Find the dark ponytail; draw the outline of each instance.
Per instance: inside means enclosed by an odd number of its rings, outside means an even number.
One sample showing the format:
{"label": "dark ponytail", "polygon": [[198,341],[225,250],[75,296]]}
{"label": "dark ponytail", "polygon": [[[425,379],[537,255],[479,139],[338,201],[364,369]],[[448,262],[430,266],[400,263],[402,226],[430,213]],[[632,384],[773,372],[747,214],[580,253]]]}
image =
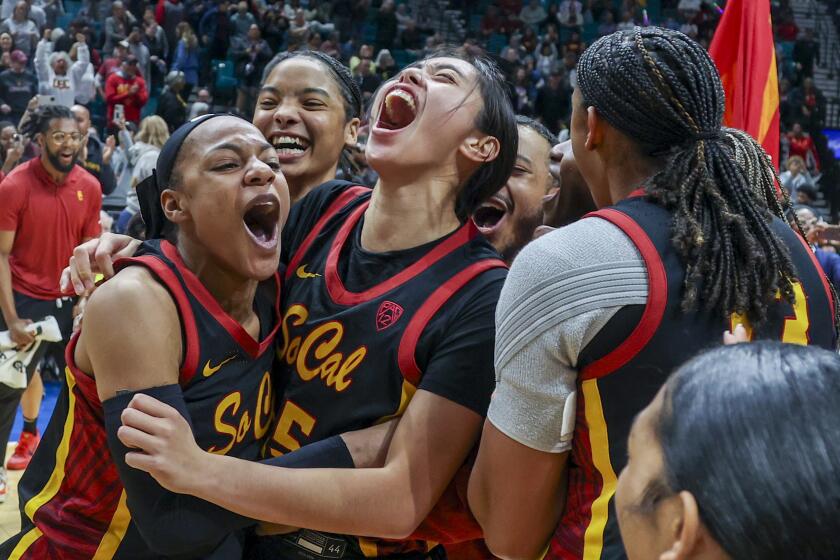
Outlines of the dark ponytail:
{"label": "dark ponytail", "polygon": [[[663,161],[662,169],[651,178],[645,190],[652,201],[673,211],[672,240],[686,267],[682,306],[687,312],[700,307],[725,318],[734,312],[745,314],[755,326],[765,321],[767,305],[780,291],[784,300],[793,303],[792,281],[797,277],[788,249],[770,228],[771,213],[784,220],[784,209],[767,169],[759,167],[746,171],[736,160],[736,154],[747,155],[750,162],[760,166],[762,158],[744,136],[721,129],[725,105],[724,94],[718,72],[706,50],[682,33],[655,27],[636,28],[602,37],[582,54],[578,68],[578,82],[585,106],[594,106],[600,116],[639,145],[644,155]],[[761,178],[761,182],[751,185],[747,175]]]}

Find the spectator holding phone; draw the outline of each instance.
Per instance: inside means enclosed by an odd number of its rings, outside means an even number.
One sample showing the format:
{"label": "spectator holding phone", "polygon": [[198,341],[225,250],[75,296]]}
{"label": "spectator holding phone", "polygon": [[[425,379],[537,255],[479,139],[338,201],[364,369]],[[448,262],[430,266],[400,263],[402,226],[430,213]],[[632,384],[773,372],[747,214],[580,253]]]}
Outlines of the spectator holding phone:
{"label": "spectator holding phone", "polygon": [[65,51],[53,51],[54,45],[49,39],[51,30],[45,30],[44,37],[38,44],[35,55],[35,67],[39,83],[38,88],[40,94],[53,96],[55,104],[62,105],[69,108],[78,103],[85,104],[92,100],[95,95],[95,80],[92,66],[90,62],[90,53],[84,33],[77,33],[75,47],[77,59],[74,63]]}
{"label": "spectator holding phone", "polygon": [[21,50],[13,50],[10,56],[10,68],[0,72],[0,118],[7,119],[14,123],[18,123],[22,117],[29,101],[37,93],[38,83],[37,78],[30,72],[26,70],[27,56]]}
{"label": "spectator holding phone", "polygon": [[6,175],[20,163],[24,148],[22,138],[13,124],[7,121],[0,122],[0,162],[2,162],[0,169],[0,183],[4,179]]}
{"label": "spectator holding phone", "polygon": [[107,123],[112,124],[115,118],[115,109],[117,105],[123,106],[123,115],[126,122],[139,123],[141,110],[148,100],[148,93],[145,81],[138,71],[138,59],[132,55],[128,55],[122,64],[120,70],[112,74],[107,78],[105,88],[105,96],[107,107]]}

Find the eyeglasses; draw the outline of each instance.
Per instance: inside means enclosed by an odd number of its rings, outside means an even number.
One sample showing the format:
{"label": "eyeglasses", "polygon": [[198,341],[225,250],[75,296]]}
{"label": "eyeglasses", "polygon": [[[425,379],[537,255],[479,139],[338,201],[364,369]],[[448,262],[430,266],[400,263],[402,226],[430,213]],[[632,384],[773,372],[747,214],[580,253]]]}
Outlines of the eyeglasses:
{"label": "eyeglasses", "polygon": [[53,141],[58,144],[62,144],[68,141],[75,143],[79,143],[83,140],[83,135],[77,132],[75,133],[67,133],[60,131],[55,131],[50,135]]}

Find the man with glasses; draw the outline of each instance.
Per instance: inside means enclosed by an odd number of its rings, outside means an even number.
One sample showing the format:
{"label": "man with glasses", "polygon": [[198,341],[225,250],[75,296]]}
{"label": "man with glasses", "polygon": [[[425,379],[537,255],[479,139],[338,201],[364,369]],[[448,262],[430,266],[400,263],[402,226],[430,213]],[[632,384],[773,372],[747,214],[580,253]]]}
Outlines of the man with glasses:
{"label": "man with glasses", "polygon": [[[71,335],[73,299],[62,297],[58,282],[62,270],[77,244],[100,234],[99,217],[102,196],[98,182],[93,176],[76,164],[84,138],[69,108],[57,104],[37,108],[21,129],[21,133],[33,139],[39,146],[41,155],[15,168],[0,185],[0,331],[8,330],[12,341],[24,348],[32,344],[35,338],[26,325],[50,315],[56,317],[65,342]],[[0,384],[0,457],[5,457],[5,451],[18,403],[23,390]],[[24,469],[39,440],[36,427],[37,410],[35,406],[35,418],[25,416],[25,427],[17,448],[9,463],[9,468]],[[54,351],[47,343],[40,343],[25,371],[33,389],[40,386],[40,379],[33,377],[46,351]],[[0,503],[6,498],[5,470],[0,470]],[[61,348],[56,348],[55,356],[61,360]]]}

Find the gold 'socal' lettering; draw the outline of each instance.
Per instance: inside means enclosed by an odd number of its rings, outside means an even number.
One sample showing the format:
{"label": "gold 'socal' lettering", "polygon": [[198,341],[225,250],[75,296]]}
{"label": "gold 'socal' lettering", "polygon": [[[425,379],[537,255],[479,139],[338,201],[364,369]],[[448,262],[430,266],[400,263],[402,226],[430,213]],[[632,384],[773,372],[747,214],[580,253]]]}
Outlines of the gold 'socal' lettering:
{"label": "gold 'socal' lettering", "polygon": [[234,445],[243,441],[254,425],[254,439],[259,440],[268,432],[273,416],[273,393],[269,371],[264,373],[259,388],[257,401],[254,412],[254,421],[251,420],[251,414],[246,408],[239,416],[239,412],[242,405],[242,394],[238,391],[228,394],[219,402],[214,413],[214,427],[218,434],[228,436],[229,440],[223,447],[212,446],[208,450],[209,452],[222,455],[226,454],[232,449]]}
{"label": "gold 'socal' lettering", "polygon": [[271,378],[268,372],[265,372],[258,391],[257,406],[254,418],[254,431],[256,439],[261,439],[267,434],[274,419],[274,396],[271,383]]}
{"label": "gold 'socal' lettering", "polygon": [[336,350],[343,339],[344,333],[343,324],[337,321],[330,321],[316,327],[305,336],[289,337],[289,325],[298,326],[304,324],[308,317],[308,311],[303,305],[292,305],[283,319],[281,327],[284,341],[277,354],[289,365],[294,365],[295,370],[302,380],[310,381],[318,377],[325,382],[326,386],[332,387],[339,392],[346,390],[352,383],[351,374],[362,363],[367,352],[366,347],[361,346],[347,356]]}

